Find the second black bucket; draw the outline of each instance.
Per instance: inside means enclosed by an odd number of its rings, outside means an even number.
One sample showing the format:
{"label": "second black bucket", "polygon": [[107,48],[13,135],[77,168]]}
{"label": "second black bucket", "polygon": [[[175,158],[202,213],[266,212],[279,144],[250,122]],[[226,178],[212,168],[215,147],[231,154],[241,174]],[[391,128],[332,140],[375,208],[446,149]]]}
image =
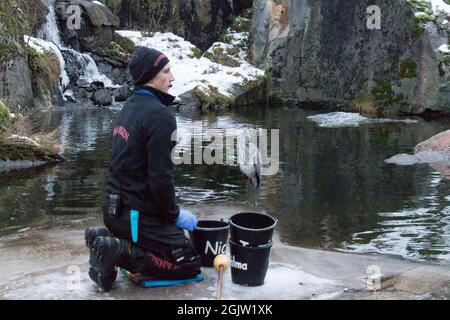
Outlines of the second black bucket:
{"label": "second black bucket", "polygon": [[225,254],[226,252],[229,227],[228,223],[221,221],[204,220],[198,222],[197,228],[190,234],[190,239],[192,244],[196,250],[201,256],[203,267],[213,267],[213,262],[215,257],[220,254]]}
{"label": "second black bucket", "polygon": [[269,265],[269,258],[272,244],[264,245],[266,246],[252,247],[244,246],[237,244],[230,240],[231,270],[231,277],[233,283],[246,286],[258,286],[263,285]]}
{"label": "second black bucket", "polygon": [[264,246],[272,243],[272,238],[274,229],[278,220],[266,214],[249,212],[244,212],[233,215],[230,219],[230,239],[235,243],[240,245],[253,247]]}

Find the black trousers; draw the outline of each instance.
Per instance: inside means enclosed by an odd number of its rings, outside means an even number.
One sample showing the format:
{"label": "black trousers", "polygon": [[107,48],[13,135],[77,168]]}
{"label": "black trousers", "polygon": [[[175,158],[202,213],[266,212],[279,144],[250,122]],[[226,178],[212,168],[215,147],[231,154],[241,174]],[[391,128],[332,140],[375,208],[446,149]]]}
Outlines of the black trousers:
{"label": "black trousers", "polygon": [[132,243],[130,224],[128,214],[125,210],[120,217],[114,217],[104,214],[104,223],[114,237],[126,240],[130,243],[128,254],[120,261],[119,266],[127,270],[132,273],[140,273],[162,279],[170,279],[179,280],[192,278],[201,273],[201,259],[182,230],[178,229],[175,225],[164,227],[169,232],[166,238],[159,227],[157,232],[152,232],[154,223],[148,221],[148,216],[141,214],[139,220],[138,242],[136,244]]}

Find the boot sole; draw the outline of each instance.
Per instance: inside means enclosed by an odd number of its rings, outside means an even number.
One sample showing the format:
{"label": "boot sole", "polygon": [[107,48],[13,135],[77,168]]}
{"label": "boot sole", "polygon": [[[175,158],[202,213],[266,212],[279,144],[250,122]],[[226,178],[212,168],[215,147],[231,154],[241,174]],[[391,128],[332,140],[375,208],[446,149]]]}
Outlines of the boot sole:
{"label": "boot sole", "polygon": [[89,270],[89,275],[92,280],[104,289],[105,293],[106,292],[110,291],[115,280],[117,276],[117,270],[114,266],[110,268],[105,267],[103,264],[103,253],[104,247],[102,239],[97,237],[94,241],[91,251],[90,258],[90,262],[91,266]]}

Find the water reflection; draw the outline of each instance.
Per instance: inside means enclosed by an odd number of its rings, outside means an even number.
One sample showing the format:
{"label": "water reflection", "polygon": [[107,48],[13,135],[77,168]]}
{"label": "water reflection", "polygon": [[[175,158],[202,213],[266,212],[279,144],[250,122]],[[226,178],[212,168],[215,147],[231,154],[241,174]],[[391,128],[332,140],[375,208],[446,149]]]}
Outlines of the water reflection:
{"label": "water reflection", "polygon": [[[416,144],[450,127],[449,121],[431,122],[362,124],[358,127],[323,128],[306,119],[318,112],[284,108],[256,108],[227,113],[188,116],[177,112],[177,120],[181,137],[179,148],[191,148],[193,135],[188,138],[190,128],[195,121],[202,121],[204,134],[206,129],[216,129],[223,133],[226,129],[250,126],[255,128],[280,129],[280,170],[276,175],[264,177],[259,203],[279,219],[279,230],[284,241],[297,245],[364,252],[383,252],[421,259],[433,259],[449,261],[450,223],[450,183],[426,164],[404,167],[385,163],[386,159],[400,153],[411,153]],[[118,110],[74,108],[41,113],[36,116],[44,129],[60,128],[60,142],[65,145],[64,154],[68,161],[56,167],[0,174],[0,226],[2,233],[11,232],[25,226],[46,223],[56,216],[84,215],[91,217],[99,214],[110,155],[112,125]],[[235,165],[184,165],[176,166],[175,174],[178,202],[183,205],[210,202],[247,201],[246,178]],[[207,143],[202,143],[202,151],[207,147]]]}

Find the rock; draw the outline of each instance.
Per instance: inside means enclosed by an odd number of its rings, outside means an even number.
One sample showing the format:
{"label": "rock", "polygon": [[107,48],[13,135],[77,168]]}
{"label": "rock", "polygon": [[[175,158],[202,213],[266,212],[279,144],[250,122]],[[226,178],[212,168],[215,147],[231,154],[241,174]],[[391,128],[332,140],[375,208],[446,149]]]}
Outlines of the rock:
{"label": "rock", "polygon": [[181,101],[180,105],[179,103],[180,108],[187,109],[201,109],[202,105],[202,103],[195,92],[194,88],[193,90],[188,91],[178,96]]}
{"label": "rock", "polygon": [[431,167],[442,174],[445,178],[450,180],[450,130],[448,130],[432,137],[429,139],[419,144],[415,148],[415,154],[426,152],[436,152],[441,157],[442,161],[431,162],[430,165]]}
{"label": "rock", "polygon": [[34,96],[34,105],[39,108],[50,108],[56,105],[62,104],[63,100],[60,88],[60,77],[61,71],[58,57],[52,52],[44,52],[40,57],[30,56],[30,65],[33,66],[31,74],[33,92]]}
{"label": "rock", "polygon": [[126,101],[129,96],[130,96],[131,92],[130,87],[126,84],[122,86],[114,91],[114,93],[115,101],[118,102]]}
{"label": "rock", "polygon": [[28,23],[28,28],[32,28],[27,33],[30,35],[38,32],[46,21],[46,17],[48,13],[48,8],[43,4],[41,0],[36,0],[32,1],[26,0],[16,0],[17,5],[21,10],[24,15],[26,20]]}
{"label": "rock", "polygon": [[[119,26],[119,18],[113,14],[109,8],[95,3],[83,0],[58,0],[55,4],[55,11],[57,16],[62,38],[65,43],[70,45],[74,48],[85,51],[101,53],[105,53],[114,39],[114,29]],[[79,6],[82,10],[80,25],[80,29],[74,29],[68,22],[72,14],[71,10],[66,10],[69,6],[74,4]]]}
{"label": "rock", "polygon": [[12,112],[17,112],[24,108],[29,108],[33,107],[33,89],[32,89],[30,72],[28,66],[25,56],[19,53],[15,58],[7,62],[0,62],[0,100],[2,101],[10,107]]}
{"label": "rock", "polygon": [[109,90],[105,89],[101,89],[97,91],[96,91],[93,97],[93,102],[97,105],[102,106],[106,106],[111,105],[113,101],[110,93]]}
{"label": "rock", "polygon": [[115,15],[111,11],[108,7],[100,5],[90,1],[82,0],[57,0],[57,6],[59,7],[63,6],[65,8],[69,5],[77,4],[86,12],[92,26],[96,27],[107,26],[119,27],[120,23],[120,19]]}
{"label": "rock", "polygon": [[96,91],[102,89],[106,88],[105,87],[104,83],[100,81],[93,81],[90,85],[91,88]]}
{"label": "rock", "polygon": [[448,130],[432,137],[429,139],[419,144],[415,147],[415,153],[426,151],[427,151],[450,152],[450,130]]}
{"label": "rock", "polygon": [[234,15],[239,15],[246,9],[252,8],[253,4],[253,0],[232,0],[233,6],[232,8]]}
{"label": "rock", "polygon": [[330,103],[349,104],[362,97],[388,110],[397,110],[418,114],[428,109],[450,112],[450,83],[446,81],[450,74],[440,67],[442,57],[436,53],[439,38],[447,38],[449,30],[433,28],[424,31],[420,37],[414,33],[414,9],[405,1],[382,1],[377,3],[382,13],[382,30],[372,30],[367,27],[367,1],[289,0],[255,0],[253,8],[253,20],[251,52],[253,62],[272,73],[275,90],[282,90],[285,96],[297,99],[299,103],[329,104]]}
{"label": "rock", "polygon": [[20,22],[17,22],[21,16],[19,10],[11,6],[10,2],[6,1],[0,1],[0,8],[1,21],[0,26],[0,100],[10,107],[13,112],[18,111],[22,108],[31,108],[33,105],[33,95],[30,72],[26,58],[25,45],[23,41],[23,37],[24,31]]}

